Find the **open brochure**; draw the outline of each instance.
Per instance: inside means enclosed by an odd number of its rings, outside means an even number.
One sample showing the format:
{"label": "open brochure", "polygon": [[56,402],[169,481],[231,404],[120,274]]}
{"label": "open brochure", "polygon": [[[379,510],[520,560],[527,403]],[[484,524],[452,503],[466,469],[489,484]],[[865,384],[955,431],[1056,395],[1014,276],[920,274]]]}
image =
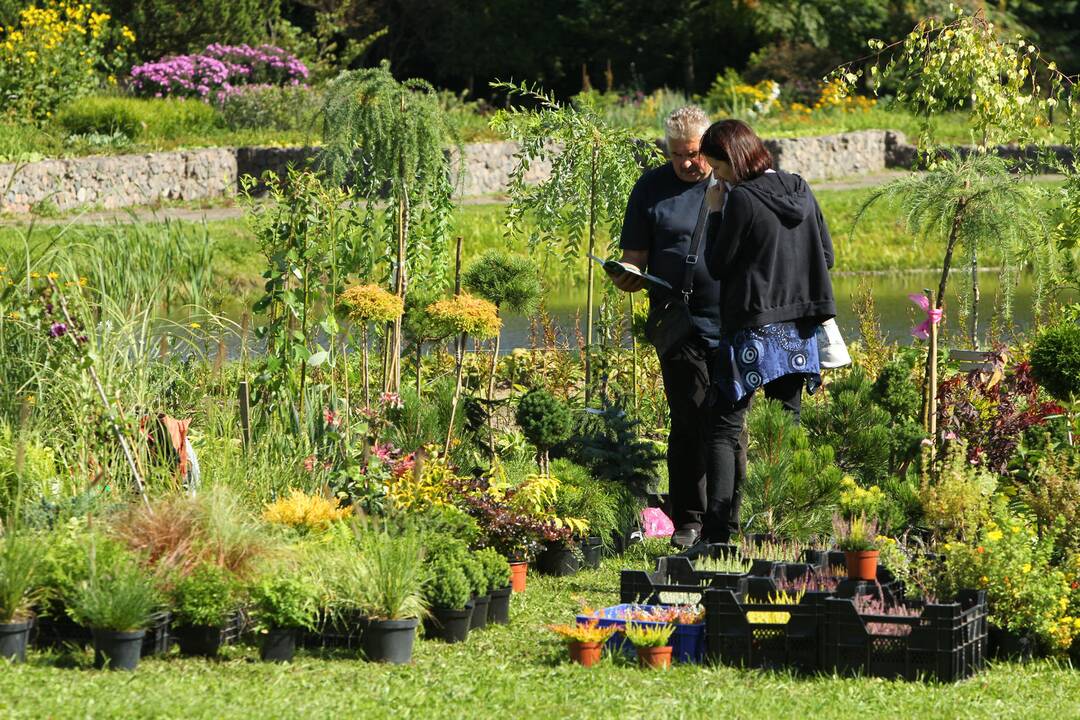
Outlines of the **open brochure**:
{"label": "open brochure", "polygon": [[656,276],[641,271],[637,266],[612,259],[604,260],[589,253],[588,257],[602,266],[606,272],[614,276],[621,275],[627,273],[642,278],[651,283],[666,289],[671,290],[672,286],[666,281]]}

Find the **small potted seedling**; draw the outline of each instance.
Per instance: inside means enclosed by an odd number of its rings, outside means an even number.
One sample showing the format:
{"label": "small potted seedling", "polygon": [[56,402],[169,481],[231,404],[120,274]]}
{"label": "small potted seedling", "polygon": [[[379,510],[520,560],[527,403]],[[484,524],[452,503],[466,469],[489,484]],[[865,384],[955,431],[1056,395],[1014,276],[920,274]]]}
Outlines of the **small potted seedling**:
{"label": "small potted seedling", "polygon": [[563,638],[567,643],[571,660],[586,667],[591,667],[600,661],[604,644],[619,629],[615,626],[599,627],[597,620],[593,619],[583,623],[558,625],[548,625],[549,629]]}
{"label": "small potted seedling", "polygon": [[847,520],[835,515],[833,522],[839,548],[844,551],[848,577],[852,580],[873,581],[877,579],[877,570],[879,555],[879,548],[877,538],[877,520],[867,519],[865,515],[859,515]]}
{"label": "small potted seedling", "polygon": [[222,631],[236,612],[238,604],[238,590],[236,580],[228,570],[212,563],[203,562],[175,582],[172,592],[172,600],[176,621],[175,635],[182,655],[216,657],[222,643]]}
{"label": "small potted seedling", "polygon": [[282,573],[268,573],[250,588],[253,612],[263,639],[260,656],[263,661],[290,662],[295,654],[297,639],[301,631],[314,629],[317,616],[317,597],[310,584],[296,574],[286,572]]}
{"label": "small potted seedling", "polygon": [[430,616],[425,622],[425,627],[429,635],[450,643],[461,642],[467,639],[470,628],[473,607],[471,603],[472,587],[460,562],[453,555],[438,555],[429,562],[429,577],[425,585],[424,596],[427,603],[430,607]]}
{"label": "small potted seedling", "polygon": [[625,636],[636,648],[640,666],[650,668],[665,668],[670,667],[672,659],[672,648],[670,641],[676,627],[672,624],[643,624],[628,622],[625,628]]}
{"label": "small potted seedling", "polygon": [[509,564],[505,558],[495,550],[491,548],[485,548],[476,553],[484,569],[487,578],[490,599],[488,609],[488,622],[499,624],[508,624],[511,592],[511,573]]}

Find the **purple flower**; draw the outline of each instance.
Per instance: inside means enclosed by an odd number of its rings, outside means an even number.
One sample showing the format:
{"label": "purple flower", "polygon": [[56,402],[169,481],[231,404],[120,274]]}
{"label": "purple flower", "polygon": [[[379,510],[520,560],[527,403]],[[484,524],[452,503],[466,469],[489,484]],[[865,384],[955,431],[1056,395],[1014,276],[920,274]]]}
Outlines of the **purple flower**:
{"label": "purple flower", "polygon": [[49,332],[49,335],[54,338],[59,338],[66,334],[68,328],[66,324],[57,322],[51,325]]}

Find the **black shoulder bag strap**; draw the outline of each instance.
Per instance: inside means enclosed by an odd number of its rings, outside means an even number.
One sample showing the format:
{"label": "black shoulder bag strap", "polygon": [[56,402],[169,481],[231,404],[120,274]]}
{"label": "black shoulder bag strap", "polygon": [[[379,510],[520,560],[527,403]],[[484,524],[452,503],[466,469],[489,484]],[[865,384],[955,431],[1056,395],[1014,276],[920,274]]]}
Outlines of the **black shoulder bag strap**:
{"label": "black shoulder bag strap", "polygon": [[693,291],[695,269],[699,259],[699,252],[708,214],[708,190],[713,186],[710,182],[703,196],[689,250],[685,260],[684,273],[681,288],[684,302],[688,305]]}

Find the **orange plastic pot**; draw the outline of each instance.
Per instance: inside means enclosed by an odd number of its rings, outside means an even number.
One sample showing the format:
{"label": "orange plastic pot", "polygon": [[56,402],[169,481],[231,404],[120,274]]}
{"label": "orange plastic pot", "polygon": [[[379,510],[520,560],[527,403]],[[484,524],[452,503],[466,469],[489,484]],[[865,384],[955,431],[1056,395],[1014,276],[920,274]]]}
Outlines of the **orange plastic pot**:
{"label": "orange plastic pot", "polygon": [[637,647],[637,653],[640,666],[648,668],[666,668],[670,667],[672,660],[672,645],[658,647]]}
{"label": "orange plastic pot", "polygon": [[845,551],[845,560],[848,577],[853,580],[876,581],[879,555],[879,550],[867,550],[865,551]]}
{"label": "orange plastic pot", "polygon": [[510,563],[511,575],[511,584],[513,592],[524,592],[526,588],[528,566],[528,562],[519,562],[517,563]]}
{"label": "orange plastic pot", "polygon": [[598,642],[570,642],[569,647],[571,660],[586,667],[590,667],[600,661],[603,644]]}

